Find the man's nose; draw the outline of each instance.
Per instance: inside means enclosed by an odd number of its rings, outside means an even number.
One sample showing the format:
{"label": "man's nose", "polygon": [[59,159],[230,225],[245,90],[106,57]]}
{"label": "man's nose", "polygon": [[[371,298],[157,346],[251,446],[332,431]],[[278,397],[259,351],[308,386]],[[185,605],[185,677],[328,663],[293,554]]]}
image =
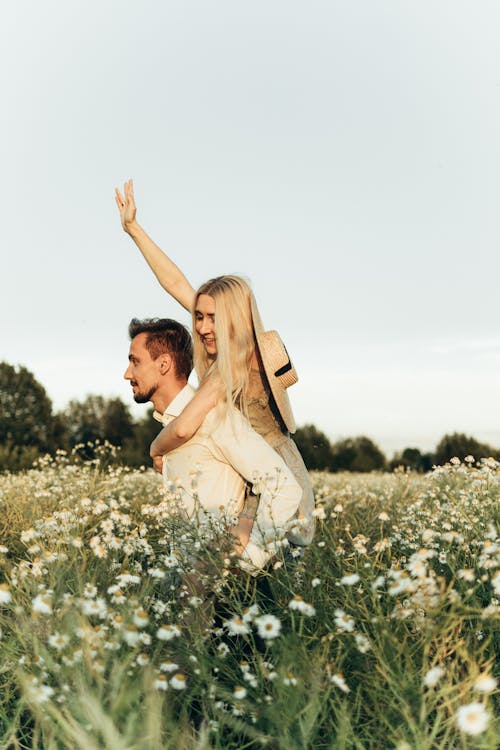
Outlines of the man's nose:
{"label": "man's nose", "polygon": [[130,363],[129,365],[124,373],[123,377],[127,380],[131,380],[131,375],[130,373],[131,367]]}

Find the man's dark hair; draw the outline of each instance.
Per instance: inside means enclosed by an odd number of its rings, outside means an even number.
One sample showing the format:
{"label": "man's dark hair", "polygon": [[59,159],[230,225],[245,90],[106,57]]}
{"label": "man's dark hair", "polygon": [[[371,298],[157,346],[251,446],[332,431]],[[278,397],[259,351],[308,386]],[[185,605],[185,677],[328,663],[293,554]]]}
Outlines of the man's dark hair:
{"label": "man's dark hair", "polygon": [[188,378],[193,368],[193,347],[191,335],[186,327],[177,321],[170,319],[150,319],[140,320],[135,318],[130,321],[128,332],[131,340],[141,333],[147,333],[145,346],[153,360],[157,359],[161,354],[167,353],[172,355],[177,376]]}

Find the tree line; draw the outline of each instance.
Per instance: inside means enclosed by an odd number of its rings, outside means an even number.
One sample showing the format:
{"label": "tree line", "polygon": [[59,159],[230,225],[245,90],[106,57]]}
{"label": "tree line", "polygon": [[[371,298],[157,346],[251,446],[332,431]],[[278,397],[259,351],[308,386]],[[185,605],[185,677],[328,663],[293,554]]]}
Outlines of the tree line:
{"label": "tree line", "polygon": [[309,470],[347,471],[366,472],[377,470],[382,471],[392,471],[400,466],[419,472],[430,471],[434,465],[443,465],[455,456],[462,460],[471,454],[476,460],[483,457],[492,457],[500,461],[500,450],[463,433],[444,434],[433,452],[421,452],[417,447],[408,447],[394,454],[392,458],[388,459],[374,441],[365,436],[350,437],[331,443],[326,435],[311,424],[298,428],[294,438],[303,456]]}
{"label": "tree line", "polygon": [[[139,421],[132,417],[129,407],[119,397],[106,398],[100,395],[90,395],[82,400],[72,400],[63,411],[54,412],[52,403],[44,388],[27,368],[0,362],[0,470],[16,471],[30,467],[39,456],[62,449],[68,451],[79,445],[79,454],[86,458],[93,458],[96,440],[102,443],[106,441],[120,448],[116,460],[134,467],[150,465],[149,445],[161,427],[153,418],[151,407]],[[500,450],[460,433],[447,434],[441,439],[434,452],[423,453],[417,448],[409,447],[388,459],[374,441],[366,436],[349,437],[332,443],[327,436],[311,423],[298,428],[294,437],[309,470],[346,471],[366,472],[377,470],[392,470],[400,465],[421,472],[430,470],[433,465],[442,465],[455,455],[461,459],[470,454],[476,458],[492,456],[500,461]]]}
{"label": "tree line", "polygon": [[38,457],[47,453],[53,454],[58,450],[69,451],[80,445],[79,454],[84,458],[93,458],[96,440],[102,443],[106,441],[120,448],[117,460],[135,467],[150,464],[149,446],[161,426],[153,419],[151,407],[141,420],[134,420],[128,407],[119,397],[107,398],[100,395],[90,395],[81,401],[71,400],[63,411],[55,412],[51,401],[44,388],[30,371],[23,366],[15,367],[5,362],[0,362],[0,470],[15,471],[30,467]]}

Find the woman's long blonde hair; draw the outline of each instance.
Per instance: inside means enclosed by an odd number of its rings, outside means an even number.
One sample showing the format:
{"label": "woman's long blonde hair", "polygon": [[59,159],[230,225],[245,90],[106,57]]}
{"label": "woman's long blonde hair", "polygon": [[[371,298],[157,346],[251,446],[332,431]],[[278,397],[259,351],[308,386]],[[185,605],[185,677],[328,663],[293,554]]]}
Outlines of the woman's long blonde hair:
{"label": "woman's long blonde hair", "polygon": [[235,406],[247,416],[247,395],[252,358],[255,350],[255,339],[251,308],[251,290],[249,285],[241,276],[225,275],[207,281],[197,291],[193,308],[193,330],[195,330],[195,311],[199,296],[203,294],[209,295],[215,300],[215,330],[217,353],[215,361],[208,356],[199,335],[194,335],[194,363],[200,384],[208,376],[215,375],[220,382],[220,396],[227,406]]}

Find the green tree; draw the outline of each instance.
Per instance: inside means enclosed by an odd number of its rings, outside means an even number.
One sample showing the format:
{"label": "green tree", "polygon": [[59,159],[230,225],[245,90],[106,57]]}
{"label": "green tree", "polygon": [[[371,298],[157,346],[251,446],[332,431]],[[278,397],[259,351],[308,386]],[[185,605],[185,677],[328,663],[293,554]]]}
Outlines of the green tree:
{"label": "green tree", "polygon": [[134,432],[134,423],[128,406],[119,398],[108,398],[98,395],[89,395],[83,401],[71,400],[61,416],[65,422],[69,443],[72,446],[83,443],[107,440],[114,445],[122,446],[126,440],[132,437]]}
{"label": "green tree", "polygon": [[479,442],[474,438],[463,433],[453,433],[451,434],[445,434],[438,444],[435,451],[435,463],[438,465],[443,465],[453,457],[457,457],[462,460],[468,455],[472,455],[477,460],[483,457],[489,457],[500,458],[500,451],[487,444]]}
{"label": "green tree", "polygon": [[52,403],[43,387],[29,370],[23,366],[15,367],[5,362],[0,362],[0,444],[9,444],[17,446],[32,446],[43,452],[53,450],[56,446],[55,441],[60,425],[52,413]]}
{"label": "green tree", "polygon": [[386,466],[386,457],[377,445],[369,438],[365,436],[358,436],[356,437],[343,439],[333,444],[332,449],[333,456],[332,463],[330,467],[332,471],[339,471],[343,470],[357,472],[366,472],[378,470],[383,470]]}
{"label": "green tree", "polygon": [[402,466],[418,472],[426,472],[431,470],[434,463],[434,455],[430,453],[423,453],[417,448],[411,448],[409,447],[404,449],[401,453],[396,453],[390,462],[389,467],[392,470],[398,467]]}
{"label": "green tree", "polygon": [[125,441],[122,451],[122,462],[128,465],[138,467],[143,465],[147,467],[152,466],[152,460],[149,454],[150,445],[162,427],[153,417],[153,408],[149,408],[147,412],[143,418],[135,422],[133,426],[133,434]]}
{"label": "green tree", "polygon": [[332,450],[330,442],[326,435],[315,427],[313,424],[308,424],[299,427],[293,437],[302,455],[306,467],[310,470],[322,470],[330,468],[332,460]]}

